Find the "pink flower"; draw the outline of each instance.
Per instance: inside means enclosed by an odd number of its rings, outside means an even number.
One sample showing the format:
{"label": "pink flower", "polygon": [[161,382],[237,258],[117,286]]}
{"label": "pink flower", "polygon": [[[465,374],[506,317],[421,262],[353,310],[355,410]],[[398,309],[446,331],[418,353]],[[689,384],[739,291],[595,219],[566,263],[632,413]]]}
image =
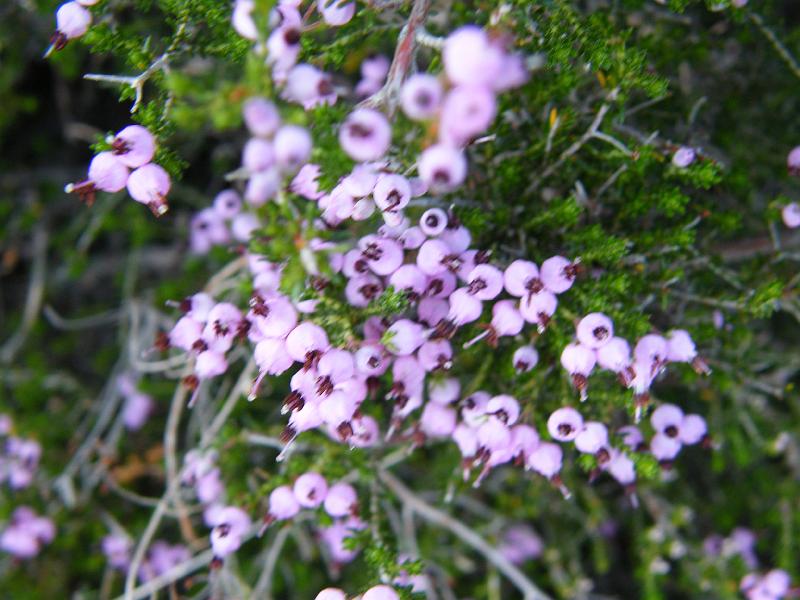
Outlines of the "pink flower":
{"label": "pink flower", "polygon": [[406,80],[402,88],[400,101],[401,107],[407,116],[412,120],[421,121],[433,118],[438,111],[443,93],[441,84],[435,76],[428,74],[414,74]]}
{"label": "pink flower", "polygon": [[544,261],[541,266],[540,275],[542,282],[547,289],[556,294],[562,293],[568,290],[572,285],[577,274],[577,262],[571,262],[566,258],[559,256],[554,256]]}
{"label": "pink flower", "polygon": [[298,169],[307,162],[310,156],[312,147],[312,139],[307,129],[296,125],[284,125],[277,131],[274,141],[274,147],[276,160],[279,166],[288,171],[293,171]]}
{"label": "pink flower", "polygon": [[584,426],[583,419],[579,412],[572,408],[568,407],[564,407],[553,412],[548,419],[547,424],[548,431],[553,438],[562,442],[573,441],[581,432]]}
{"label": "pink flower", "polygon": [[517,372],[526,372],[532,370],[538,362],[538,352],[531,346],[522,346],[516,350],[512,358],[512,362],[514,367]]}
{"label": "pink flower", "polygon": [[153,163],[149,163],[133,171],[127,181],[127,189],[133,199],[148,206],[156,217],[161,216],[167,212],[168,208],[166,197],[170,190],[171,184],[169,176],[163,168]]}
{"label": "pink flower", "polygon": [[578,323],[576,337],[581,344],[589,348],[597,350],[611,341],[613,334],[613,324],[610,318],[601,313],[591,313],[586,316]]}
{"label": "pink flower", "polygon": [[290,519],[297,515],[300,511],[301,507],[291,487],[284,485],[276,488],[270,493],[269,500],[269,516],[276,520],[285,520]]}
{"label": "pink flower", "polygon": [[361,108],[354,111],[350,114],[342,125],[339,134],[339,140],[342,147],[347,154],[356,161],[363,161],[376,160],[380,158],[387,152],[391,139],[391,128],[385,116],[381,113],[373,109]]}
{"label": "pink flower", "polygon": [[[782,208],[782,218],[786,226],[790,228],[795,228],[800,227],[800,204],[793,202],[786,205]],[[798,167],[798,174],[800,174],[800,167]]]}
{"label": "pink flower", "polygon": [[315,508],[321,505],[325,501],[328,491],[327,481],[320,474],[313,472],[307,472],[300,476],[295,482],[293,489],[295,497],[300,505],[305,508]]}
{"label": "pink flower", "polygon": [[418,162],[419,175],[431,191],[439,193],[446,193],[454,190],[462,184],[467,174],[467,162],[463,150],[441,143],[430,146],[421,153]]}
{"label": "pink flower", "polygon": [[347,2],[347,0],[317,0],[317,7],[321,14],[323,19],[328,25],[337,26],[344,25],[352,19],[355,13],[355,2]]}
{"label": "pink flower", "polygon": [[358,498],[355,490],[349,483],[340,482],[331,486],[324,501],[324,510],[331,516],[335,518],[344,517],[352,513],[356,507]]}
{"label": "pink flower", "polygon": [[239,549],[244,537],[251,525],[250,517],[242,509],[232,506],[227,506],[214,515],[213,528],[210,538],[213,551],[218,558],[223,558]]}
{"label": "pink flower", "polygon": [[269,137],[273,135],[280,125],[281,120],[277,109],[273,103],[266,99],[261,97],[254,97],[247,100],[243,106],[243,116],[246,126],[253,135],[261,137]]}
{"label": "pink flower", "polygon": [[694,162],[696,158],[696,152],[692,148],[683,146],[679,148],[673,155],[672,160],[673,165],[679,168],[686,168]]}
{"label": "pink flower", "polygon": [[800,176],[800,145],[791,150],[787,156],[787,168],[790,175],[796,176]]}
{"label": "pink flower", "polygon": [[153,136],[146,128],[139,125],[131,125],[118,132],[111,142],[113,154],[124,164],[128,167],[135,169],[144,165],[151,161],[155,152],[155,140]]}

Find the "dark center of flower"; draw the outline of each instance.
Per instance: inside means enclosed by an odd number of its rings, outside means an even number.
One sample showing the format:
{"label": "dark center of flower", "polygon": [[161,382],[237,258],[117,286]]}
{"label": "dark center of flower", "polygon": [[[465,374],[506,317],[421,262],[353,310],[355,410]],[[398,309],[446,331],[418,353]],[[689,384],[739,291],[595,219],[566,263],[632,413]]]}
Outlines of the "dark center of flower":
{"label": "dark center of flower", "polygon": [[117,136],[112,142],[111,147],[113,154],[118,155],[124,154],[130,151],[130,146],[127,141]]}
{"label": "dark center of flower", "polygon": [[425,108],[429,107],[432,103],[433,98],[428,92],[424,90],[420,90],[416,96],[416,101],[421,108]]}
{"label": "dark center of flower", "polygon": [[364,124],[356,122],[357,123],[350,123],[348,127],[348,132],[354,137],[365,139],[372,135],[372,129]]}
{"label": "dark center of flower", "polygon": [[333,87],[331,83],[327,78],[322,78],[317,86],[318,92],[321,96],[325,96],[331,94],[333,91]]}
{"label": "dark center of flower", "polygon": [[568,435],[573,431],[573,427],[570,424],[566,423],[562,423],[560,424],[559,424],[557,429],[559,433],[563,436],[567,436]]}
{"label": "dark center of flower", "polygon": [[668,437],[673,438],[677,437],[678,434],[678,430],[676,426],[672,425],[669,426],[664,429],[664,432]]}
{"label": "dark center of flower", "polygon": [[439,218],[434,214],[432,214],[425,218],[425,223],[428,227],[435,228],[437,227],[439,223]]}
{"label": "dark center of flower", "polygon": [[473,280],[468,284],[468,290],[470,294],[474,295],[488,287],[486,281],[482,278],[477,278]]}
{"label": "dark center of flower", "polygon": [[382,256],[383,252],[382,248],[375,243],[369,243],[362,253],[363,257],[369,260],[379,260]]}
{"label": "dark center of flower", "polygon": [[435,184],[445,185],[449,184],[451,179],[448,171],[445,168],[435,169],[432,175],[433,180]]}
{"label": "dark center of flower", "polygon": [[367,363],[369,367],[375,369],[379,367],[380,363],[380,361],[378,357],[374,355],[372,355],[367,359]]}
{"label": "dark center of flower", "polygon": [[290,28],[284,31],[284,38],[285,42],[289,45],[296,45],[300,40],[300,31],[294,28]]}
{"label": "dark center of flower", "polygon": [[609,332],[607,328],[603,326],[600,326],[593,329],[593,336],[598,340],[603,340],[607,338],[609,334]]}

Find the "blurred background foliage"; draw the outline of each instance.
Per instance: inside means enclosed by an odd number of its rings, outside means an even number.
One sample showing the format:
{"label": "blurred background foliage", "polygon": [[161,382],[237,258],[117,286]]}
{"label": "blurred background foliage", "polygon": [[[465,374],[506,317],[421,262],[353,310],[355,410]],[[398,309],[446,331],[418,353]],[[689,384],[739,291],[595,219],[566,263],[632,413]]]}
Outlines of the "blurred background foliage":
{"label": "blurred background foliage", "polygon": [[[781,56],[763,28],[768,28],[794,56],[800,54],[800,2],[772,0],[712,12],[703,2],[681,0],[666,7],[648,0],[449,2],[448,18],[435,2],[428,31],[442,36],[459,24],[477,21],[514,34],[517,48],[534,57],[538,68],[523,89],[505,95],[492,139],[470,149],[471,173],[466,187],[449,199],[478,242],[502,263],[524,255],[538,261],[555,253],[582,257],[585,271],[537,345],[540,367],[519,377],[511,369],[511,343],[491,353],[477,345],[457,367],[466,387],[513,394],[522,400],[526,417],[540,424],[555,407],[574,401],[572,389],[557,361],[574,332],[574,320],[589,311],[603,311],[614,319],[618,333],[629,338],[679,325],[690,331],[714,370],[708,379],[677,368],[655,387],[654,397],[707,417],[715,449],[685,449],[666,478],[656,464],[639,464],[641,508],[633,510],[616,484],[602,478],[591,486],[577,461],[568,459],[564,477],[575,498],[567,503],[545,481],[503,468],[474,491],[460,481],[456,447],[445,442],[420,448],[396,470],[413,487],[437,499],[454,487],[457,515],[492,541],[514,523],[528,522],[540,532],[547,548],[543,557],[524,566],[530,577],[559,598],[596,597],[639,598],[734,598],[746,566],[737,558],[709,557],[702,540],[743,525],[756,531],[760,563],[798,573],[800,470],[800,268],[800,235],[780,223],[779,207],[800,195],[800,183],[786,175],[785,156],[800,140],[800,72]],[[56,1],[6,0],[0,9],[0,411],[14,414],[17,432],[38,439],[44,448],[41,480],[26,492],[0,491],[0,522],[20,503],[29,503],[57,519],[59,536],[37,559],[21,565],[0,557],[0,596],[11,598],[100,597],[121,586],[106,570],[99,543],[107,529],[99,515],[107,512],[135,535],[146,523],[150,510],[117,495],[106,476],[143,497],[159,497],[164,483],[161,438],[174,380],[144,376],[140,386],[159,400],[156,414],[143,430],[117,438],[115,447],[95,447],[97,476],[68,507],[53,480],[65,469],[98,417],[98,399],[143,347],[130,341],[153,312],[159,315],[150,332],[174,318],[163,302],[193,293],[237,254],[220,248],[202,260],[187,253],[187,224],[193,212],[208,205],[237,164],[245,136],[239,116],[242,101],[254,93],[271,94],[267,71],[229,27],[230,6],[217,0],[101,0],[98,23],[87,36],[44,62]],[[83,73],[138,74],[175,41],[171,69],[149,79],[136,120],[159,132],[161,160],[176,178],[169,216],[158,220],[122,194],[103,195],[90,210],[62,191],[65,183],[82,179],[96,143],[130,122],[131,90],[81,79]],[[242,431],[278,435],[284,423],[277,406],[286,382],[276,379],[266,400],[238,405],[217,443],[230,496],[258,514],[267,491],[310,466],[332,477],[358,468],[364,505],[377,490],[369,484],[378,456],[350,452],[315,433],[302,438],[314,451],[299,452],[277,470],[273,450],[245,444]],[[382,12],[380,2],[367,2],[346,27],[304,35],[302,58],[335,73],[336,82],[355,84],[359,62],[373,53],[390,55],[409,6]],[[418,533],[421,554],[449,577],[457,598],[515,597],[480,559],[443,532],[422,525]],[[337,146],[336,127],[349,109],[342,103],[309,112],[287,107],[286,117],[310,126],[328,184],[353,166]],[[274,596],[309,599],[330,580],[321,558],[298,543],[286,545]],[[391,502],[381,494],[375,518],[383,537],[341,574],[351,589],[373,582],[377,571],[397,558]],[[629,419],[632,398],[611,379],[594,375],[586,414],[616,425]],[[394,133],[400,164],[407,166],[433,133],[398,116]],[[592,138],[549,173],[546,169],[589,129],[599,110],[607,111],[599,129],[617,142]],[[245,580],[257,578],[263,544],[249,543],[236,558]],[[669,160],[679,144],[699,148],[700,159],[683,171]],[[435,51],[420,50],[420,68],[440,69]],[[231,373],[209,392],[219,400],[236,378]],[[203,587],[194,579],[173,590],[180,595]],[[179,540],[178,527],[171,525],[160,535]]]}

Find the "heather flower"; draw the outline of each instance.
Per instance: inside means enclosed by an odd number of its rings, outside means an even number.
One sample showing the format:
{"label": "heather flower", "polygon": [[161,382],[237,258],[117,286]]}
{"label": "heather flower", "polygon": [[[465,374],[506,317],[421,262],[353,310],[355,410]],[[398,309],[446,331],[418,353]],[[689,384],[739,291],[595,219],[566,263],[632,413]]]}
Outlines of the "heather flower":
{"label": "heather flower", "polygon": [[330,487],[324,501],[324,510],[333,518],[344,517],[350,514],[355,510],[357,503],[357,495],[355,489],[349,484],[343,482],[339,482]]}
{"label": "heather flower", "polygon": [[487,264],[479,264],[470,273],[467,278],[467,288],[470,294],[474,295],[479,300],[486,301],[494,299],[503,289],[503,273],[497,268]]}
{"label": "heather flower", "polygon": [[168,208],[166,197],[170,190],[171,184],[168,173],[161,167],[153,163],[149,163],[133,171],[127,179],[127,189],[133,199],[148,206],[156,217],[166,214]]}
{"label": "heather flower", "polygon": [[619,429],[617,433],[623,436],[623,443],[632,450],[637,450],[644,441],[644,438],[640,430],[636,426],[631,425],[625,426]]}
{"label": "heather flower", "polygon": [[300,511],[301,507],[290,486],[284,485],[276,488],[270,493],[269,500],[269,508],[268,517],[274,520],[285,520],[290,519],[297,515]]}
{"label": "heather flower", "polygon": [[311,200],[318,200],[325,194],[318,187],[317,179],[320,174],[320,166],[312,163],[307,163],[299,171],[290,184],[290,191]]}
{"label": "heather flower", "polygon": [[544,261],[541,266],[540,271],[540,277],[544,285],[547,289],[555,294],[559,294],[568,290],[572,285],[577,274],[577,262],[571,262],[566,258],[559,256],[554,256]]}
{"label": "heather flower", "polygon": [[461,417],[464,423],[471,427],[477,427],[485,421],[486,409],[491,396],[487,393],[482,391],[478,391],[465,398],[461,406]]}
{"label": "heather flower", "polygon": [[251,523],[249,516],[241,509],[233,506],[228,506],[219,511],[215,516],[212,532],[210,537],[212,549],[216,557],[223,558],[236,551],[241,545],[244,536],[250,527]]}
{"label": "heather flower", "polygon": [[454,291],[450,297],[450,306],[447,318],[449,322],[456,326],[460,326],[474,321],[480,318],[483,308],[481,301],[474,295],[470,293],[468,288],[460,288]]}
{"label": "heather flower", "polygon": [[411,354],[425,342],[426,338],[425,331],[422,325],[408,319],[400,319],[388,328],[383,337],[385,347],[393,354],[400,356],[407,356]]}
{"label": "heather flower", "polygon": [[123,164],[130,168],[134,169],[143,166],[151,161],[155,152],[155,138],[146,128],[139,125],[131,125],[123,129],[111,140],[112,152]]}
{"label": "heather flower", "polygon": [[627,386],[635,375],[630,367],[631,363],[631,353],[629,345],[625,339],[618,337],[611,337],[608,342],[596,350],[597,364],[602,368],[619,374],[625,386]]}
{"label": "heather flower", "polygon": [[443,93],[441,84],[435,76],[428,74],[413,74],[404,84],[401,92],[400,105],[405,114],[412,120],[421,121],[433,118],[438,112]]}
{"label": "heather flower", "polygon": [[135,392],[127,396],[122,412],[123,423],[128,430],[135,431],[140,429],[146,422],[153,410],[154,406],[153,400],[149,395],[139,392]]}
{"label": "heather flower", "polygon": [[548,419],[547,424],[548,431],[555,440],[563,442],[572,441],[580,434],[583,429],[584,424],[583,419],[579,412],[572,408],[568,407],[564,407],[553,412]]}
{"label": "heather flower", "polygon": [[550,321],[550,319],[555,312],[558,301],[556,295],[546,290],[539,293],[520,300],[519,311],[523,318],[528,322],[537,324],[537,330],[542,334]]}
{"label": "heather flower", "polygon": [[696,158],[696,152],[691,148],[684,146],[675,151],[672,157],[672,164],[679,168],[686,168],[694,162]]}
{"label": "heather flower", "polygon": [[449,298],[456,288],[457,282],[456,277],[449,271],[446,270],[433,276],[428,276],[425,294],[429,297],[443,299]]}
{"label": "heather flower", "polygon": [[449,341],[445,340],[428,340],[419,347],[417,355],[420,365],[425,371],[447,370],[451,368],[453,355],[451,346]]}
{"label": "heather flower", "polygon": [[503,536],[498,549],[510,562],[517,565],[521,565],[530,560],[538,558],[542,553],[544,549],[544,544],[541,538],[528,526],[521,524],[516,524],[506,530]]}
{"label": "heather flower", "polygon": [[231,219],[241,212],[242,202],[241,198],[237,192],[230,189],[219,192],[215,197],[213,203],[213,211],[222,219]]}
{"label": "heather flower", "polygon": [[421,298],[417,306],[417,316],[419,321],[431,327],[436,327],[442,320],[447,318],[449,311],[449,304],[446,300],[434,297]]}
{"label": "heather flower", "polygon": [[689,333],[684,330],[674,330],[669,333],[667,340],[667,360],[674,362],[683,362],[690,363],[697,372],[703,374],[708,374],[710,371],[705,362],[698,356],[695,345]]}
{"label": "heather flower", "polygon": [[350,279],[345,288],[345,296],[349,304],[355,307],[362,308],[368,306],[371,301],[379,296],[383,290],[383,287],[380,279],[369,273],[365,275],[358,275]]}
{"label": "heather flower", "polygon": [[411,196],[411,189],[408,181],[404,176],[393,174],[386,174],[378,178],[373,191],[374,202],[381,211],[397,211],[402,209],[409,204]]}
{"label": "heather flower", "polygon": [[428,396],[430,401],[443,405],[450,404],[458,400],[460,392],[460,384],[458,379],[450,377],[446,378],[433,379],[429,382],[428,389]]}
{"label": "heather flower", "polygon": [[249,139],[243,148],[242,157],[242,165],[252,173],[266,170],[270,168],[274,165],[276,160],[275,153],[272,142],[262,138],[255,137]]}
{"label": "heather flower", "polygon": [[348,2],[345,0],[317,0],[317,7],[321,14],[323,19],[328,25],[337,26],[344,25],[352,19],[355,13],[355,2]]}
{"label": "heather flower", "polygon": [[84,35],[88,29],[92,21],[91,13],[83,6],[78,2],[71,1],[63,4],[59,7],[56,13],[56,30],[51,39],[51,47],[55,50],[62,50],[70,40]]}
{"label": "heather flower", "polygon": [[420,223],[419,227],[423,234],[430,237],[434,237],[442,233],[447,226],[448,218],[447,214],[442,209],[436,208],[432,208],[425,211],[421,217],[419,223]]}
{"label": "heather flower", "polygon": [[400,600],[400,597],[393,588],[386,585],[378,585],[367,590],[362,596],[362,600]]}
{"label": "heather flower", "polygon": [[296,125],[283,125],[276,133],[274,141],[274,148],[276,160],[279,166],[287,170],[292,171],[296,170],[303,166],[308,160],[310,156],[312,148],[312,139],[307,129]]}
{"label": "heather flower", "polygon": [[685,415],[679,407],[671,404],[664,404],[655,409],[651,416],[651,424],[657,433],[656,437],[662,435],[677,441],[679,445],[684,444],[690,445],[698,443],[706,436],[707,428],[704,419],[698,415]]}
{"label": "heather flower", "polygon": [[261,226],[258,219],[253,213],[240,213],[233,218],[231,224],[231,234],[237,241],[246,242],[250,240],[253,234]]}
{"label": "heather flower", "polygon": [[328,75],[311,65],[303,63],[292,68],[288,74],[284,93],[287,99],[302,105],[307,111],[318,105],[331,105],[335,104],[337,97]]}
{"label": "heather flower", "polygon": [[540,443],[540,439],[538,433],[533,427],[523,424],[517,424],[511,428],[511,450],[513,457],[522,464],[532,452],[537,448]]}
{"label": "heather flower", "polygon": [[598,349],[610,342],[613,336],[613,324],[610,318],[601,313],[591,313],[586,316],[578,323],[576,336],[580,344],[592,349]]}
{"label": "heather flower", "polygon": [[[784,206],[781,212],[784,223],[787,227],[792,228],[800,227],[800,204],[793,202]],[[798,174],[800,176],[800,167],[797,168]]]}
{"label": "heather flower", "polygon": [[307,363],[307,367],[312,366],[323,352],[327,350],[329,346],[327,335],[323,329],[317,325],[309,322],[304,322],[295,327],[288,335],[286,339],[286,346],[288,354],[293,360],[303,363]]}
{"label": "heather flower", "polygon": [[327,481],[320,474],[313,472],[307,472],[300,476],[294,483],[293,490],[295,497],[300,505],[305,508],[315,508],[321,505],[326,498],[328,491]]}
{"label": "heather flower", "polygon": [[467,162],[463,150],[445,144],[439,143],[426,148],[421,154],[418,161],[418,169],[420,177],[431,191],[439,193],[451,192],[462,184],[467,174]]}
{"label": "heather flower", "polygon": [[442,55],[446,73],[451,82],[461,85],[489,86],[502,68],[503,58],[501,49],[491,43],[486,33],[480,27],[469,25],[460,28],[450,34],[446,40]]}
{"label": "heather flower", "polygon": [[76,193],[82,201],[91,206],[95,199],[96,190],[114,193],[118,192],[126,186],[129,178],[129,169],[111,152],[101,152],[92,159],[89,167],[87,180],[65,186],[65,193]]}
{"label": "heather flower", "polygon": [[515,260],[504,270],[503,280],[504,286],[507,292],[513,296],[521,298],[525,297],[529,298],[533,295],[544,291],[544,285],[539,277],[539,271],[535,263],[524,260]]}
{"label": "heather flower", "polygon": [[342,125],[339,134],[339,141],[345,152],[353,159],[359,161],[365,161],[376,160],[382,157],[388,149],[391,139],[391,128],[385,116],[374,109],[361,108],[354,111],[350,114]]}
{"label": "heather flower", "polygon": [[527,458],[526,463],[527,468],[535,471],[549,479],[555,478],[561,470],[563,455],[561,448],[557,445],[552,443],[542,442],[531,452]]}
{"label": "heather flower", "polygon": [[450,436],[455,430],[457,423],[457,414],[455,410],[443,404],[431,401],[426,404],[420,417],[420,428],[425,435],[435,438],[441,438]]}
{"label": "heather flower", "polygon": [[459,86],[449,92],[443,103],[440,127],[440,138],[443,142],[460,147],[486,130],[494,119],[497,108],[494,94],[485,87],[477,87]]}
{"label": "heather flower", "polygon": [[214,468],[197,479],[195,489],[198,500],[203,504],[211,504],[219,500],[224,492],[224,487],[220,477],[220,472],[219,468]]}
{"label": "heather flower", "polygon": [[115,569],[123,571],[127,570],[129,564],[133,542],[130,538],[123,534],[119,533],[112,533],[105,536],[101,543],[102,550],[110,566]]}
{"label": "heather flower", "polygon": [[605,425],[598,422],[591,421],[585,422],[582,428],[574,439],[575,446],[580,452],[590,454],[596,454],[607,447],[608,443],[608,432]]}
{"label": "heather flower", "polygon": [[519,404],[516,399],[508,395],[499,395],[491,398],[487,404],[486,409],[486,413],[495,417],[508,426],[514,425],[519,418],[520,410]]}
{"label": "heather flower", "polygon": [[244,103],[242,112],[245,123],[248,129],[253,135],[261,137],[270,137],[275,133],[280,125],[281,120],[277,109],[273,103],[266,99],[261,97],[252,97]]}
{"label": "heather flower", "polygon": [[258,39],[258,31],[254,20],[252,14],[255,8],[255,0],[236,0],[233,10],[232,17],[232,25],[238,34],[244,38],[254,41]]}
{"label": "heather flower", "polygon": [[414,264],[403,264],[389,276],[389,284],[396,290],[406,292],[411,299],[421,298],[428,288],[428,277]]}
{"label": "heather flower", "polygon": [[662,370],[668,359],[669,349],[667,340],[661,336],[656,334],[649,334],[642,337],[637,343],[634,349],[634,360],[636,365],[649,366],[650,375],[654,376]]}
{"label": "heather flower", "polygon": [[211,350],[206,350],[198,354],[195,360],[194,371],[199,380],[207,380],[222,374],[228,369],[228,364],[223,353]]}
{"label": "heather flower", "polygon": [[800,176],[800,146],[797,146],[790,151],[787,157],[787,168],[790,175],[796,176]]}
{"label": "heather flower", "polygon": [[471,234],[467,228],[451,220],[446,229],[439,235],[439,239],[445,242],[454,254],[459,255],[466,251],[469,247],[471,243]]}
{"label": "heather flower", "polygon": [[315,600],[347,600],[345,593],[341,590],[337,588],[327,588],[320,591],[315,598]]}
{"label": "heather flower", "polygon": [[535,367],[538,362],[538,352],[531,346],[522,346],[516,350],[512,358],[512,363],[515,369],[518,373],[530,371]]}
{"label": "heather flower", "polygon": [[[636,476],[634,462],[622,452],[614,449],[609,450],[609,457],[603,468],[615,479],[623,486],[630,486],[635,482]],[[633,503],[637,502],[634,498]]]}

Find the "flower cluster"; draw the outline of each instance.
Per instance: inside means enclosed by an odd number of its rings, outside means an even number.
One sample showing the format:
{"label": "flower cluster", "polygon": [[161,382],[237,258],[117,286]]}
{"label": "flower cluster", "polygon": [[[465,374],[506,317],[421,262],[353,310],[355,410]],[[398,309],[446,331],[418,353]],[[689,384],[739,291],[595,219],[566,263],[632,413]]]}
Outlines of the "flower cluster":
{"label": "flower cluster", "polygon": [[642,409],[649,399],[649,390],[654,380],[671,362],[690,363],[698,373],[708,374],[709,368],[698,354],[691,336],[685,330],[673,330],[666,338],[656,333],[645,335],[636,342],[632,355],[628,342],[623,338],[615,336],[612,319],[601,313],[592,313],[587,315],[577,324],[576,341],[566,346],[561,354],[561,365],[570,374],[574,386],[580,393],[582,402],[587,399],[588,378],[596,366],[617,374],[621,383],[635,392],[636,421],[639,421]]}
{"label": "flower cluster", "polygon": [[[276,82],[285,83],[291,70],[297,63],[300,50],[300,40],[302,31],[308,27],[299,11],[300,0],[280,0],[270,13],[268,23],[270,30],[268,35],[260,31],[253,14],[257,8],[255,0],[236,0],[232,16],[232,24],[237,33],[244,38],[256,42],[256,52],[266,55],[267,64],[271,65],[273,78]],[[350,21],[355,14],[356,2],[346,2],[342,0],[319,0],[311,7],[316,7],[325,23],[332,26],[341,26]],[[312,77],[304,80],[306,86],[305,91],[311,94],[329,95],[333,90],[315,89]],[[294,99],[305,105],[302,100]],[[310,71],[313,67],[306,65]]]}
{"label": "flower cluster", "polygon": [[50,543],[54,539],[56,530],[53,521],[46,517],[39,516],[30,508],[26,506],[20,506],[14,510],[9,522],[0,535],[0,550],[8,553],[19,559],[28,559],[37,555],[43,546]]}
{"label": "flower cluster", "polygon": [[723,556],[722,557],[740,556],[749,569],[754,569],[758,566],[758,562],[755,551],[756,537],[752,530],[742,527],[737,527],[728,536],[724,538],[720,535],[716,534],[709,536],[704,540],[703,547],[706,554],[711,557]]}
{"label": "flower cluster", "polygon": [[[400,596],[393,588],[387,585],[378,585],[368,589],[358,597],[362,600],[399,600]],[[327,588],[319,592],[314,600],[347,600],[347,596],[345,592],[338,588]]]}
{"label": "flower cluster", "polygon": [[754,573],[750,573],[743,578],[740,584],[740,589],[748,600],[780,600],[790,594],[791,579],[789,575],[786,571],[779,569],[774,569],[762,575]]}
{"label": "flower cluster", "polygon": [[0,440],[4,441],[0,452],[0,484],[7,482],[12,489],[22,489],[30,486],[36,473],[41,455],[41,445],[34,440],[10,435],[13,425],[9,415],[0,414]]}
{"label": "flower cluster", "polygon": [[[192,556],[189,548],[181,544],[172,545],[163,540],[157,540],[151,545],[147,554],[140,567],[137,575],[140,581],[146,582],[167,572],[176,566],[188,560]],[[113,569],[123,572],[127,572],[130,566],[133,543],[131,539],[122,532],[112,532],[103,538],[101,546],[109,566]]]}
{"label": "flower cluster", "polygon": [[87,179],[80,182],[68,184],[65,188],[65,193],[74,193],[89,206],[93,204],[98,190],[112,193],[116,193],[127,187],[127,191],[134,200],[147,206],[155,216],[160,217],[168,211],[167,196],[171,187],[171,181],[168,173],[160,166],[152,161],[156,148],[156,140],[150,131],[139,125],[131,125],[122,129],[114,136],[106,140],[112,149],[98,153],[90,162]]}

